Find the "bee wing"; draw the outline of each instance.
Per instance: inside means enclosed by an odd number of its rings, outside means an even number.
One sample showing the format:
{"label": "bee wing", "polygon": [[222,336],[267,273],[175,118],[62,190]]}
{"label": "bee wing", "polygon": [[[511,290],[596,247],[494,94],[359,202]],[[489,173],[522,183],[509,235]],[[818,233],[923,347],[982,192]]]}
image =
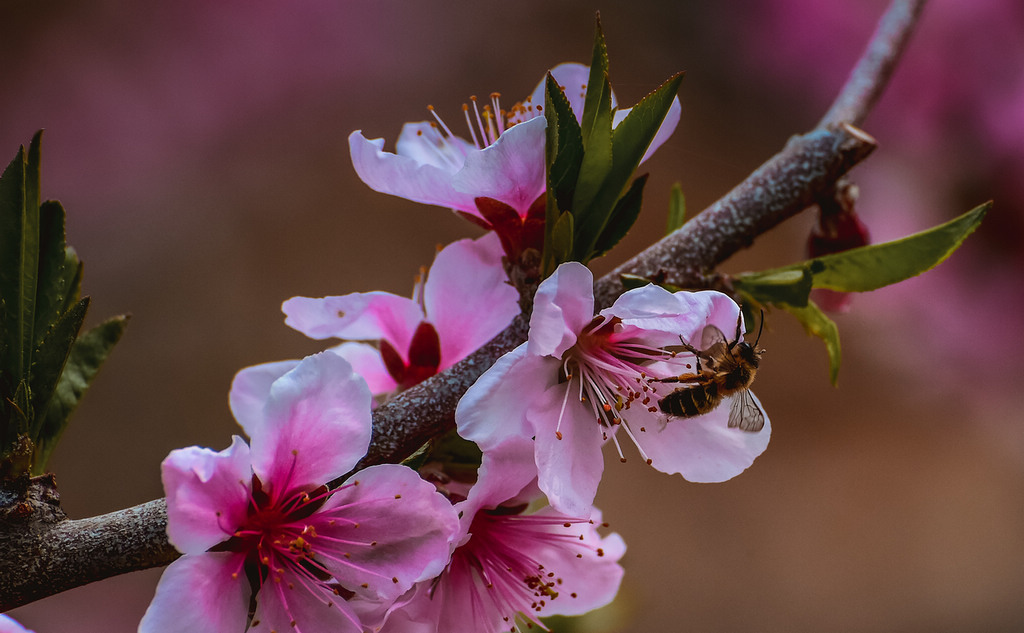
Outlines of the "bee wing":
{"label": "bee wing", "polygon": [[702,332],[701,339],[701,345],[700,349],[704,351],[708,350],[718,343],[727,343],[728,340],[722,331],[713,325],[706,325]]}
{"label": "bee wing", "polygon": [[765,423],[765,415],[749,390],[744,390],[730,397],[730,412],[728,422],[728,428],[739,428],[744,431],[755,433],[761,431]]}

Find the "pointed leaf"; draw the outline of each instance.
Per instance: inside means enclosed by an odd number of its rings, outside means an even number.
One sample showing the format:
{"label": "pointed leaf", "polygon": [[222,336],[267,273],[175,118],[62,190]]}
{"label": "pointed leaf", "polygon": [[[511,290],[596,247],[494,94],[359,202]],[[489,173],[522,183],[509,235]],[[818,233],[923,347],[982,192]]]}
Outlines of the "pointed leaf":
{"label": "pointed leaf", "polygon": [[813,287],[846,292],[861,292],[870,291],[908,279],[931,269],[943,261],[957,249],[967,236],[975,230],[991,207],[990,202],[973,209],[957,218],[943,224],[898,240],[856,248],[824,256],[782,268],[774,269],[774,272],[784,272],[807,266],[813,275]]}
{"label": "pointed leaf", "polygon": [[40,206],[40,235],[39,280],[36,302],[34,347],[38,347],[50,326],[80,298],[81,264],[74,250],[65,244],[65,211],[58,201],[47,201]]}
{"label": "pointed leaf", "polygon": [[[582,141],[579,126],[566,97],[549,72],[546,81],[544,112],[547,119],[546,138],[547,190],[546,195],[544,252],[542,258],[542,271],[545,276],[551,274],[561,261],[555,252],[553,234],[555,226],[562,214],[562,210],[572,208],[574,189],[583,153]],[[565,246],[564,237],[560,237],[561,247]]]}
{"label": "pointed leaf", "polygon": [[557,209],[568,209],[572,207],[574,189],[583,155],[583,144],[579,125],[564,93],[549,73],[546,80],[545,109],[547,121],[546,142],[547,180],[549,195],[553,194],[558,207],[553,212],[549,204],[548,224],[552,224],[558,215]]}
{"label": "pointed leaf", "polygon": [[30,369],[30,384],[32,391],[32,405],[34,412],[30,437],[36,439],[49,403],[86,314],[89,302],[89,297],[82,299],[59,318],[45,335],[41,344],[35,351],[32,365]]}
{"label": "pointed leaf", "polygon": [[684,194],[680,183],[676,182],[672,187],[670,195],[669,209],[666,234],[671,233],[680,228],[685,223],[686,217],[686,206]]}
{"label": "pointed leaf", "polygon": [[829,359],[830,371],[830,381],[834,387],[837,383],[837,380],[841,357],[841,350],[837,325],[823,313],[813,301],[809,301],[805,307],[796,307],[783,303],[776,304],[797,318],[804,327],[807,333],[821,338],[825,344]]}
{"label": "pointed leaf", "polygon": [[788,267],[784,270],[775,269],[761,272],[740,274],[733,278],[734,287],[738,290],[744,292],[759,303],[785,303],[795,307],[803,307],[807,305],[812,285],[813,276],[809,268]]}
{"label": "pointed leaf", "polygon": [[[26,158],[23,146],[0,177],[0,311],[0,336],[4,338],[3,353],[0,357],[0,373],[5,376],[5,395],[10,395],[10,391],[26,375],[31,351],[26,343],[31,337],[25,318],[26,309],[30,314],[35,295],[34,279],[38,269],[32,256],[26,262],[26,251],[35,252],[38,235],[37,217],[38,207],[31,211],[26,209]],[[29,276],[30,293],[26,287],[26,276]]]}
{"label": "pointed leaf", "polygon": [[609,67],[608,54],[599,13],[596,17],[595,37],[586,94],[580,123],[583,137],[584,148],[589,148],[588,139],[597,124],[602,111],[611,111],[611,90],[607,80]]}
{"label": "pointed leaf", "polygon": [[91,329],[76,340],[69,356],[63,372],[47,408],[39,431],[34,469],[35,474],[42,473],[48,458],[65,428],[71,415],[101,366],[121,337],[127,325],[128,317],[123,315],[110,319]]}
{"label": "pointed leaf", "polygon": [[683,73],[677,73],[654,91],[643,98],[614,129],[612,154],[614,162],[610,178],[619,183],[615,198],[632,176],[650,144],[656,135],[677,94],[683,78]]}
{"label": "pointed leaf", "polygon": [[642,203],[643,189],[649,176],[645,174],[636,179],[623,197],[619,199],[603,232],[599,237],[593,253],[587,254],[587,258],[578,260],[584,262],[607,253],[623,238],[633,225],[638,217]]}
{"label": "pointed leaf", "polygon": [[573,244],[573,215],[567,212],[561,214],[552,227],[551,238],[545,245],[545,251],[551,253],[551,262],[545,262],[545,268],[542,272],[545,278],[554,272],[558,265],[571,259]]}

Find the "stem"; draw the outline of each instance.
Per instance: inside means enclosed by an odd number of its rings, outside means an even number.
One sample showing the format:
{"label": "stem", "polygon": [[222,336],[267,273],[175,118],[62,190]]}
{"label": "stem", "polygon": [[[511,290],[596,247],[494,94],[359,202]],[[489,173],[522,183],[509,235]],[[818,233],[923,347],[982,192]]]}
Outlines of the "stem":
{"label": "stem", "polygon": [[[680,285],[698,279],[740,249],[750,246],[756,237],[804,209],[875,148],[874,140],[856,127],[873,107],[899,59],[923,5],[923,0],[895,0],[883,17],[864,54],[837,99],[815,130],[790,140],[784,148],[730,192],[678,230],[597,281],[595,292],[599,307],[608,306],[623,290],[619,275],[626,272],[651,278],[661,272]],[[119,574],[170,563],[179,555],[166,540],[166,502],[161,499],[93,518],[79,520],[0,522],[0,612],[68,589]],[[527,339],[528,319],[522,314],[502,334],[455,366],[409,390],[374,411],[374,434],[370,449],[358,467],[401,460],[431,438],[454,427],[454,406],[472,383],[502,355]],[[26,512],[33,517],[47,509],[33,507]]]}

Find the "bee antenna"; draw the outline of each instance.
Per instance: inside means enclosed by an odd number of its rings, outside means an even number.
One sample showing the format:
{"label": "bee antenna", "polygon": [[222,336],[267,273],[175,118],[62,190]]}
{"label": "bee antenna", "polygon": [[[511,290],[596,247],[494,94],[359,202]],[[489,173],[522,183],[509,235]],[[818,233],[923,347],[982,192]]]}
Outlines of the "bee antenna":
{"label": "bee antenna", "polygon": [[763,330],[764,320],[764,312],[763,307],[760,312],[761,321],[759,327],[758,334],[753,347],[756,347],[759,341],[761,334]]}

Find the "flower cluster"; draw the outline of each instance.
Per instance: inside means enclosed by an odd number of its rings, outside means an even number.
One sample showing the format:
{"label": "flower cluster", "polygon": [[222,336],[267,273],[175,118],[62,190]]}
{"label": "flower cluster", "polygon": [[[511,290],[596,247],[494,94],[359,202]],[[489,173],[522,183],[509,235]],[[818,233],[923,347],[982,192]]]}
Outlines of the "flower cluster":
{"label": "flower cluster", "polygon": [[[445,246],[418,279],[411,299],[380,291],[288,300],[283,307],[288,325],[314,339],[341,339],[340,345],[308,358],[258,365],[240,371],[230,390],[231,411],[250,440],[237,437],[222,451],[193,447],[173,451],[162,464],[170,542],[184,555],[167,569],[139,628],[143,633],[250,631],[426,633],[486,633],[538,626],[549,615],[578,615],[609,603],[619,589],[625,545],[617,534],[603,534],[602,514],[592,505],[603,473],[602,446],[611,441],[624,461],[619,429],[653,468],[700,482],[724,481],[743,471],[767,446],[771,428],[737,428],[727,406],[705,406],[690,416],[671,415],[662,400],[678,389],[702,389],[706,401],[726,394],[713,377],[732,371],[700,342],[707,332],[734,332],[736,340],[719,344],[728,353],[741,348],[739,306],[719,292],[671,292],[653,284],[626,292],[612,306],[595,314],[592,273],[581,263],[567,260],[534,288],[514,273],[528,253],[547,249],[547,121],[543,106],[552,86],[542,82],[531,96],[505,112],[494,94],[490,105],[464,107],[471,140],[457,138],[440,118],[404,127],[394,155],[356,131],[348,141],[359,177],[378,191],[455,209],[492,233]],[[351,472],[369,447],[373,406],[450,367],[501,332],[519,312],[521,294],[532,300],[529,339],[488,369],[461,399],[454,416],[461,443],[473,442],[468,471],[431,443],[415,463],[420,470],[389,463]],[[587,120],[589,68],[565,63],[551,71],[578,123]],[[671,134],[679,117],[679,101],[665,99],[662,123],[649,128],[645,145],[634,142],[635,158],[645,159]],[[614,130],[635,128],[608,94],[613,111],[605,121]]]}

